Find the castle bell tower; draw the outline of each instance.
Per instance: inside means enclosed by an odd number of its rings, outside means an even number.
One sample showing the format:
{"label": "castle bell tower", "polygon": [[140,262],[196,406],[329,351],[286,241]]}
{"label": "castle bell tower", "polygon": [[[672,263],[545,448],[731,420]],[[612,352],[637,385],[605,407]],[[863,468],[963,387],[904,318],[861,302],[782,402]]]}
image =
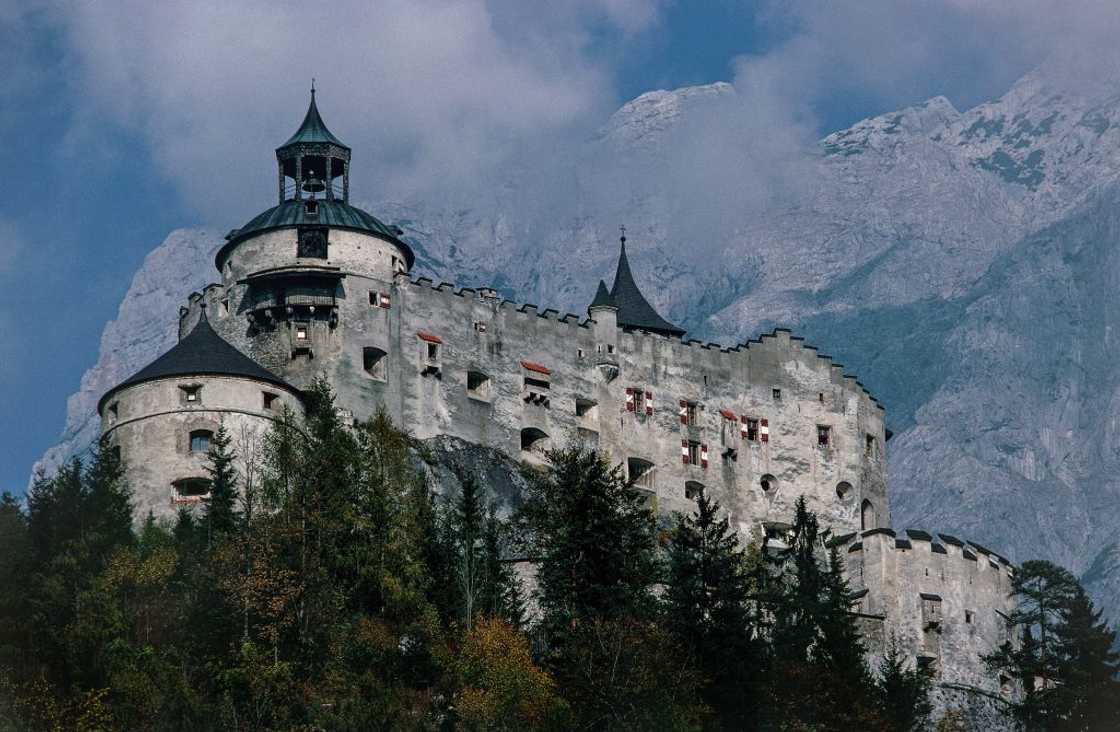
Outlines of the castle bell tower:
{"label": "castle bell tower", "polygon": [[276,149],[278,168],[278,204],[290,200],[315,199],[320,193],[328,200],[340,199],[345,203],[349,203],[349,172],[351,149],[332,134],[323,121],[316,104],[314,82],[312,82],[310,103],[303,121],[298,130],[282,145]]}

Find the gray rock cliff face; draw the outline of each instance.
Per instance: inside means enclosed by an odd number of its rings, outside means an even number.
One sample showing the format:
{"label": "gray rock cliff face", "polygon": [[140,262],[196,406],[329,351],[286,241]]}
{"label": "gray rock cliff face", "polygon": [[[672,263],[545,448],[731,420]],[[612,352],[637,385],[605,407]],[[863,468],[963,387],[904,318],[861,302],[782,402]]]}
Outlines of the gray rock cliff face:
{"label": "gray rock cliff face", "polygon": [[[1118,317],[1120,165],[1120,96],[1108,89],[1067,93],[1036,71],[998,100],[961,113],[943,98],[859,122],[791,162],[779,195],[711,212],[682,210],[679,183],[660,173],[683,170],[673,152],[714,117],[735,115],[736,90],[725,84],[646,94],[622,107],[583,151],[588,160],[602,158],[646,174],[626,196],[598,195],[616,181],[591,174],[573,181],[574,193],[561,209],[524,204],[522,171],[476,208],[440,208],[437,202],[381,202],[365,207],[403,228],[418,254],[416,273],[465,285],[491,284],[519,300],[582,313],[599,278],[611,276],[617,222],[628,222],[631,259],[649,297],[667,318],[690,328],[694,336],[732,343],[775,325],[790,326],[845,364],[883,401],[896,436],[889,447],[895,525],[948,531],[985,543],[1016,561],[1039,556],[1063,563],[1083,577],[1114,618],[1120,617],[1120,552],[1113,536],[1120,523],[1120,394]],[[115,320],[106,327],[98,360],[70,401],[66,433],[40,464],[49,469],[95,437],[94,405],[102,392],[171,345],[177,309],[188,293],[213,279],[211,256],[221,239],[211,232],[182,231],[171,234],[139,270]]]}

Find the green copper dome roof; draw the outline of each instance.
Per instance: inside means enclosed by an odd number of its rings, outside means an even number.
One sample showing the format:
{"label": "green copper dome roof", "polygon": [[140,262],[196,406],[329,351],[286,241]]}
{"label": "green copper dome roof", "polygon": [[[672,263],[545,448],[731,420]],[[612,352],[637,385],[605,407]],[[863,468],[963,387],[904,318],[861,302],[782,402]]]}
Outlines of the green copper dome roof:
{"label": "green copper dome roof", "polygon": [[366,232],[387,240],[396,245],[403,253],[409,268],[413,266],[414,254],[409,246],[399,238],[398,230],[385,224],[371,214],[339,200],[316,200],[318,214],[312,218],[307,215],[306,200],[288,200],[256,216],[242,227],[227,234],[227,244],[216,254],[216,262],[219,269],[230,246],[249,236],[273,229],[296,227],[302,225],[315,225]]}
{"label": "green copper dome roof", "polygon": [[238,350],[215,332],[206,317],[204,310],[198,322],[190,333],[169,350],[135,374],[108,391],[99,401],[98,411],[113,394],[126,387],[163,378],[201,376],[236,376],[273,384],[294,393],[298,390]]}
{"label": "green copper dome roof", "polygon": [[314,89],[312,89],[311,101],[308,110],[300,127],[293,136],[278,149],[282,149],[294,145],[306,143],[327,143],[337,145],[348,150],[350,149],[331,133],[323,121],[317,108]]}

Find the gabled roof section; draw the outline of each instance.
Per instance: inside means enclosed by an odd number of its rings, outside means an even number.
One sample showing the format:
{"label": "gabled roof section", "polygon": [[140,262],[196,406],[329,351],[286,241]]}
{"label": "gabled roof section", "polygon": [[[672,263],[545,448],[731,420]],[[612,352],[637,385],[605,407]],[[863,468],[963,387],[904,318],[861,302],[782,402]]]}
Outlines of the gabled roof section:
{"label": "gabled roof section", "polygon": [[348,149],[350,149],[331,133],[325,124],[317,108],[314,88],[312,88],[310,104],[304,119],[300,127],[293,136],[282,145],[280,149],[293,145],[304,143],[330,143]]}
{"label": "gabled roof section", "polygon": [[124,388],[146,382],[165,378],[197,376],[231,376],[247,378],[272,384],[298,394],[298,390],[238,350],[214,331],[203,310],[202,315],[192,331],[172,348],[135,374],[106,393],[99,402],[98,411],[114,393]]}
{"label": "gabled roof section", "polygon": [[629,265],[625,247],[625,235],[621,239],[621,250],[613,286],[609,296],[618,309],[617,322],[620,327],[644,330],[672,337],[679,337],[684,335],[686,331],[670,323],[660,316],[641,293],[634,279]]}

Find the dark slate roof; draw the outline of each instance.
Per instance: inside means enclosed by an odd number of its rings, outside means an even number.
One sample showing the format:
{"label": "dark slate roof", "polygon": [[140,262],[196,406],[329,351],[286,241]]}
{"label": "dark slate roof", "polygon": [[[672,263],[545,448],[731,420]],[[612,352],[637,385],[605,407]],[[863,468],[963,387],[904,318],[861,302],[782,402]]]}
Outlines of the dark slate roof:
{"label": "dark slate roof", "polygon": [[602,278],[599,282],[595,296],[589,306],[589,309],[601,306],[610,307],[617,307],[611,297]]}
{"label": "dark slate roof", "polygon": [[629,266],[625,248],[625,239],[623,239],[615,278],[610,297],[618,308],[617,323],[624,328],[639,329],[673,337],[683,336],[686,331],[670,323],[659,315],[642,294],[637,286]]}
{"label": "dark slate roof", "polygon": [[113,394],[126,387],[163,378],[214,375],[242,377],[270,383],[294,393],[298,390],[242,353],[215,332],[205,316],[206,311],[190,333],[169,350],[147,366],[106,393],[98,403],[98,412]]}
{"label": "dark slate roof", "polygon": [[931,543],[931,553],[947,554],[947,550],[943,545],[935,543]]}
{"label": "dark slate roof", "polygon": [[356,230],[373,234],[394,243],[403,253],[409,268],[413,267],[414,255],[410,247],[399,238],[398,230],[385,224],[367,212],[339,200],[317,200],[318,215],[309,219],[306,214],[305,201],[289,200],[258,215],[239,229],[231,231],[227,236],[228,244],[219,251],[216,257],[216,265],[221,268],[223,258],[229,246],[248,236],[272,229],[294,227],[301,225],[321,225],[331,228]]}
{"label": "dark slate roof", "polygon": [[311,101],[308,110],[300,127],[293,136],[282,145],[280,149],[296,144],[307,143],[329,143],[350,149],[331,133],[323,121],[317,108],[314,89],[312,91]]}
{"label": "dark slate roof", "polygon": [[879,534],[883,534],[894,538],[897,534],[892,529],[885,527],[879,527],[861,532],[861,537],[867,537]]}
{"label": "dark slate roof", "polygon": [[895,544],[896,548],[911,549],[912,545],[909,539],[896,538]]}
{"label": "dark slate roof", "polygon": [[950,544],[956,546],[962,546],[964,545],[963,541],[952,535],[944,533],[939,532],[939,536],[941,540],[945,543]]}
{"label": "dark slate roof", "polygon": [[909,538],[913,540],[931,541],[932,537],[930,534],[922,530],[916,529],[907,529],[906,532]]}

